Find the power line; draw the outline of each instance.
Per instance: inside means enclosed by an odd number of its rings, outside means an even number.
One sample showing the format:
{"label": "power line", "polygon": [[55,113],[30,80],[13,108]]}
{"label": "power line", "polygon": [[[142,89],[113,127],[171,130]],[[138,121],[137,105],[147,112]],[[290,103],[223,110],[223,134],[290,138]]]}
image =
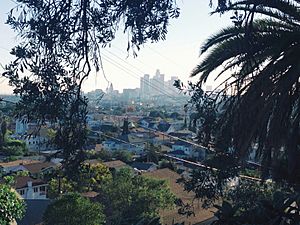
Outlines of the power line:
{"label": "power line", "polygon": [[[129,69],[124,66],[122,66],[119,64],[114,60],[108,56],[103,54],[104,56],[103,58],[111,63],[123,71],[127,73],[127,74],[136,78],[139,80],[141,77],[138,75],[133,71]],[[172,96],[165,92],[161,89],[155,85],[150,83],[149,82],[149,86],[160,92],[162,94],[166,95],[174,100],[178,100],[173,96]],[[109,60],[105,59],[108,58]],[[125,71],[126,70],[128,71]]]}
{"label": "power line", "polygon": [[[171,135],[160,131],[158,131],[154,129],[143,127],[141,128],[143,128],[151,131],[156,133],[160,133],[161,134],[177,140],[179,140],[186,143],[190,144],[194,146],[199,147],[203,149],[211,152],[216,153],[216,150],[211,148],[206,147],[202,145],[198,144],[188,140],[174,136]],[[258,163],[250,161],[250,160],[245,161],[249,164],[254,165],[260,167],[262,167],[262,165]]]}
{"label": "power line", "polygon": [[[146,64],[140,60],[137,58],[139,57],[135,58],[135,60],[146,66],[150,69],[154,69],[152,70],[158,69],[153,66]],[[127,52],[126,52],[119,47],[118,47],[114,45],[112,45],[112,47],[118,50],[123,53],[127,54],[127,59],[129,57],[129,53]]]}
{"label": "power line", "polygon": [[163,55],[159,52],[153,49],[148,46],[146,47],[151,50],[153,52],[159,55],[163,58],[164,58],[171,63],[177,66],[177,67],[181,69],[181,67],[177,64],[179,63],[177,63],[171,59]]}
{"label": "power line", "polygon": [[[137,79],[141,78],[136,74],[136,73],[129,69],[125,67],[118,64],[117,63],[117,62],[108,56],[103,54],[103,59],[107,61],[113,65],[117,67],[126,73],[126,74],[131,76]],[[149,86],[156,90],[162,94],[163,94],[176,101],[177,99],[173,96],[170,95],[159,88],[152,84],[149,84]]]}
{"label": "power line", "polygon": [[[130,66],[134,68],[140,72],[144,74],[147,74],[139,68],[129,63],[114,53],[106,49],[104,49],[104,50],[117,58]],[[178,95],[179,93],[172,89],[168,86],[165,86],[167,89],[174,93]],[[144,77],[139,76],[139,78],[143,78]],[[150,83],[149,84],[150,86]]]}
{"label": "power line", "polygon": [[[209,169],[214,171],[218,171],[220,170],[214,167],[211,167],[198,162],[194,162],[176,157],[166,154],[155,151],[155,153],[168,158],[183,162],[197,167],[200,167],[205,169]],[[100,133],[105,136],[110,138],[113,139],[120,141],[120,142],[128,144],[141,149],[144,150],[146,149],[141,147],[126,141],[112,136],[110,135],[104,134],[103,132],[99,132],[93,131],[95,133]],[[254,177],[243,175],[238,175],[240,178],[249,180],[259,182],[263,181],[262,179]]]}
{"label": "power line", "polygon": [[185,139],[170,135],[166,133],[159,131],[158,131],[154,129],[143,127],[142,128],[149,130],[153,132],[159,133],[172,138],[178,140],[182,141],[189,144],[202,148],[206,150],[208,150],[212,152],[216,152],[215,150],[211,149],[199,144],[186,140]]}

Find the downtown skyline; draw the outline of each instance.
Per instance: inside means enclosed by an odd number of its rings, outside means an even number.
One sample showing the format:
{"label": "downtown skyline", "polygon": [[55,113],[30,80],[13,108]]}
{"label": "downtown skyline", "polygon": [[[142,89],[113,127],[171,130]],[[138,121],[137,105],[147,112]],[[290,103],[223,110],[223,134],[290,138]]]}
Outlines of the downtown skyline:
{"label": "downtown skyline", "polygon": [[[157,43],[147,43],[137,52],[138,56],[134,58],[132,52],[126,52],[127,42],[127,35],[122,32],[118,32],[116,40],[111,43],[110,47],[107,47],[102,50],[102,56],[103,69],[97,73],[94,69],[89,78],[85,81],[83,91],[88,92],[97,89],[106,89],[112,83],[115,90],[121,91],[122,89],[139,87],[140,79],[145,74],[151,74],[155,73],[156,69],[160,69],[165,75],[168,80],[174,75],[185,82],[191,79],[189,76],[192,70],[200,60],[199,55],[200,47],[203,42],[210,34],[231,23],[228,19],[229,15],[223,16],[217,15],[209,16],[210,9],[207,2],[192,0],[177,3],[181,9],[181,14],[179,19],[171,20],[169,30],[165,40]],[[2,66],[8,63],[13,59],[9,53],[10,49],[18,43],[18,39],[9,26],[4,25],[6,19],[7,13],[15,3],[8,1],[0,3],[1,7],[0,11],[1,15],[0,22],[0,32],[7,34],[0,37],[0,62]],[[0,94],[8,94],[12,92],[12,89],[8,87],[6,79],[0,78]],[[4,71],[1,67],[0,74]]]}

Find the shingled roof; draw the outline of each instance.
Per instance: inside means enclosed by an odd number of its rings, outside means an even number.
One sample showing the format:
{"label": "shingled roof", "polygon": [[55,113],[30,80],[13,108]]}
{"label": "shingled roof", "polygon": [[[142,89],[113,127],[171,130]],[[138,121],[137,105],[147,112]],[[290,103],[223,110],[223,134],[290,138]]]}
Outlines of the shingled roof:
{"label": "shingled roof", "polygon": [[112,161],[104,162],[103,164],[109,168],[119,169],[127,166],[127,164],[120,160],[116,160]]}
{"label": "shingled roof", "polygon": [[26,188],[28,186],[28,182],[32,182],[32,186],[36,186],[41,185],[46,183],[43,180],[39,179],[34,179],[28,176],[20,176],[22,177],[17,177],[15,180],[14,188],[17,189]]}
{"label": "shingled roof", "polygon": [[[194,204],[195,216],[186,217],[185,215],[181,215],[177,213],[178,208],[171,210],[161,210],[160,214],[164,224],[168,225],[172,225],[174,223],[172,222],[179,223],[185,222],[185,224],[189,224],[194,225],[198,224],[203,221],[205,221],[213,217],[213,211],[209,210],[202,209],[201,204]],[[144,173],[143,176],[149,177],[157,179],[161,179],[166,180],[172,192],[185,203],[191,203],[195,195],[191,192],[186,192],[181,185],[176,182],[180,177],[180,175],[173,171],[167,168],[163,169],[159,169],[152,172]]]}
{"label": "shingled roof", "polygon": [[42,170],[53,167],[53,169],[56,165],[54,163],[50,162],[40,162],[36,163],[33,163],[25,165],[23,166],[32,174],[40,173]]}

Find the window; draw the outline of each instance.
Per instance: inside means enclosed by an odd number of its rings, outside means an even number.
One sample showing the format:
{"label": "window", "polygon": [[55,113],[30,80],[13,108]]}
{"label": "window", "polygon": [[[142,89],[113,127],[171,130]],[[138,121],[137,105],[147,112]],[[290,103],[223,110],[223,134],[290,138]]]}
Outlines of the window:
{"label": "window", "polygon": [[25,190],[19,190],[19,193],[20,195],[24,195],[25,194]]}
{"label": "window", "polygon": [[34,192],[38,192],[38,187],[35,187],[34,190]]}
{"label": "window", "polygon": [[41,186],[40,188],[40,192],[45,192],[46,191],[46,187],[45,186]]}

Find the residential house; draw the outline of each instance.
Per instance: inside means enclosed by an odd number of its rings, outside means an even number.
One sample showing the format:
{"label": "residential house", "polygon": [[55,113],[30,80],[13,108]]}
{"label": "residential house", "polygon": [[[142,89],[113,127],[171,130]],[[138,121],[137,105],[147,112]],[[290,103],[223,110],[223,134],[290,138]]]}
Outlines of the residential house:
{"label": "residential house", "polygon": [[154,121],[153,118],[148,117],[144,117],[142,118],[138,121],[138,125],[139,125],[144,128],[157,129],[158,127],[158,123],[155,119]]}
{"label": "residential house", "polygon": [[112,171],[118,171],[123,168],[127,168],[128,166],[127,164],[120,160],[115,160],[111,161],[105,162],[103,164],[109,168],[111,172]]}
{"label": "residential house", "polygon": [[129,151],[136,154],[140,154],[144,152],[145,145],[145,141],[142,139],[134,135],[130,134],[124,134],[126,135],[121,135],[116,138],[111,138],[107,140],[102,143],[104,149],[108,150],[109,151],[117,151],[124,150]]}
{"label": "residential house", "polygon": [[192,139],[196,137],[196,134],[193,132],[189,130],[185,129],[182,130],[180,130],[167,133],[171,136],[179,138],[188,139]]}
{"label": "residential house", "polygon": [[120,160],[115,160],[104,162],[100,161],[102,160],[95,159],[91,159],[89,160],[85,160],[84,163],[91,165],[95,165],[102,164],[106,166],[111,170],[115,170],[117,171],[123,168],[129,167],[128,166],[128,165],[122,161]]}
{"label": "residential house", "polygon": [[33,160],[14,160],[16,161],[6,162],[0,163],[0,170],[4,175],[17,172],[20,171],[28,171],[25,167],[25,165],[34,163],[38,163],[41,161]]}
{"label": "residential house", "polygon": [[14,186],[15,190],[19,193],[22,198],[27,199],[47,199],[47,190],[48,184],[42,180],[40,179],[35,179],[28,176],[22,176],[16,178]]}
{"label": "residential house", "polygon": [[176,132],[180,130],[184,127],[184,122],[180,121],[176,121],[176,122],[171,123],[169,129],[168,128],[167,133]]}
{"label": "residential house", "polygon": [[171,124],[167,122],[162,120],[162,121],[159,122],[158,127],[157,127],[159,131],[163,132],[167,132],[169,129],[171,125]]}
{"label": "residential house", "polygon": [[200,160],[203,160],[205,157],[205,149],[197,146],[197,145],[192,143],[189,141],[180,140],[176,140],[174,144],[172,145],[172,149],[175,154],[180,152],[174,152],[175,151],[182,151],[190,158],[196,158]]}
{"label": "residential house", "polygon": [[37,123],[29,123],[24,119],[17,119],[16,121],[15,134],[11,135],[11,137],[15,139],[24,141],[29,151],[44,151],[53,149],[56,147],[50,142],[49,131],[49,127],[51,127],[52,126],[48,123],[45,125],[40,127]]}
{"label": "residential house", "polygon": [[140,172],[149,172],[157,170],[158,166],[155,163],[151,162],[147,163],[143,162],[133,162],[130,166],[136,170]]}
{"label": "residential house", "polygon": [[171,151],[167,153],[168,155],[179,158],[184,159],[190,158],[190,156],[186,154],[184,150],[173,150],[175,151]]}
{"label": "residential house", "polygon": [[33,163],[25,165],[24,166],[28,172],[29,172],[32,177],[40,177],[38,178],[45,176],[43,175],[49,174],[54,171],[57,166],[61,164],[56,164],[52,162],[39,162],[37,163]]}

